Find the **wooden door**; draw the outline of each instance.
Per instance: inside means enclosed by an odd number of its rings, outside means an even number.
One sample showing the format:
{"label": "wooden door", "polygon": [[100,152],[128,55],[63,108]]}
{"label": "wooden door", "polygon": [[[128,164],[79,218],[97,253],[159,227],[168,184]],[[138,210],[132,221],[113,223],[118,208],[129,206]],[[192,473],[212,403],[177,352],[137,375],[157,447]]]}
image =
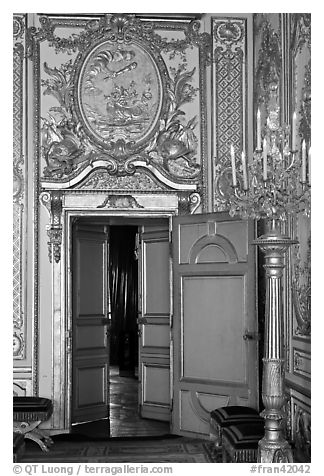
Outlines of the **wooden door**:
{"label": "wooden door", "polygon": [[109,338],[108,333],[109,329],[108,312],[108,278],[107,263],[108,241],[107,234],[104,227],[90,227],[83,225],[74,227],[73,240],[73,306],[72,329],[72,423],[88,421],[109,417]]}
{"label": "wooden door", "polygon": [[164,224],[148,226],[143,226],[140,234],[139,259],[139,313],[138,318],[139,340],[139,397],[140,413],[142,417],[166,421],[170,421],[170,260],[169,227],[168,221],[166,219]]}
{"label": "wooden door", "polygon": [[174,296],[174,314],[172,334],[173,344],[173,395],[172,432],[176,434],[206,437],[209,433],[209,412],[216,408],[229,405],[248,405],[257,408],[258,396],[258,353],[255,289],[255,247],[251,244],[254,234],[252,223],[229,217],[226,213],[174,217],[173,222]]}

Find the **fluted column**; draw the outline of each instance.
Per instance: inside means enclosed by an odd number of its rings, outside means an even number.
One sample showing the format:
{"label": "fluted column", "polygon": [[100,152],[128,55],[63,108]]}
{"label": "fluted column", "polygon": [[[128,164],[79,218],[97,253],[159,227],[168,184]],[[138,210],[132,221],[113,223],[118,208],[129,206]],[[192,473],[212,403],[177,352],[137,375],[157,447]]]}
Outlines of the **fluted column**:
{"label": "fluted column", "polygon": [[276,223],[273,219],[268,233],[258,238],[254,243],[258,245],[265,255],[266,287],[265,324],[262,390],[262,399],[265,408],[261,414],[265,420],[265,437],[259,441],[258,462],[289,462],[293,461],[292,452],[289,443],[285,440],[282,426],[285,414],[283,409],[285,401],[284,384],[283,325],[282,298],[282,277],[285,264],[284,256],[288,248],[297,242],[281,234]]}

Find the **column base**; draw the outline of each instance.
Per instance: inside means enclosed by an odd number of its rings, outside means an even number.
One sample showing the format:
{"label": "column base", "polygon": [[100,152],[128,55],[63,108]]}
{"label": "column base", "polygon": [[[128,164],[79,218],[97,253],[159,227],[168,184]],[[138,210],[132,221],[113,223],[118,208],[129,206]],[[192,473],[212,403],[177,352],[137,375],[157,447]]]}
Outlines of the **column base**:
{"label": "column base", "polygon": [[264,438],[259,441],[258,450],[258,454],[257,461],[263,463],[293,463],[293,455],[292,450],[289,444],[286,440],[282,439],[281,441],[272,442]]}

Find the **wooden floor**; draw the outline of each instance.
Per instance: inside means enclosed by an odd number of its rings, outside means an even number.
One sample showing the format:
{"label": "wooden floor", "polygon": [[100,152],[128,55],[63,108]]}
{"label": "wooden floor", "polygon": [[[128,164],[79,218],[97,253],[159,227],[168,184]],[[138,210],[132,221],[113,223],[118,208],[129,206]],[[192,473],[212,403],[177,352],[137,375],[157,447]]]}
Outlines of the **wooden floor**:
{"label": "wooden floor", "polygon": [[170,433],[169,423],[152,420],[144,419],[139,416],[138,407],[138,379],[134,377],[121,377],[117,367],[112,367],[110,371],[110,426],[108,420],[77,425],[73,426],[73,433],[81,433],[86,432],[90,435],[94,436],[121,437],[156,436],[162,436]]}

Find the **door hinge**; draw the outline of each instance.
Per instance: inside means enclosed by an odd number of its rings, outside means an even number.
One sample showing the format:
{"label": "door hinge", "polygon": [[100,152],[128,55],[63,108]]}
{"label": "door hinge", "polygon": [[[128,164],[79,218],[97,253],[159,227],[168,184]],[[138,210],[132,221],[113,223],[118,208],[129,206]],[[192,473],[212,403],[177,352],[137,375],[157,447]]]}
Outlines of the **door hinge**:
{"label": "door hinge", "polygon": [[245,331],[245,335],[244,333],[243,338],[245,340],[257,340],[257,341],[261,340],[261,336],[260,333],[255,332],[251,332]]}
{"label": "door hinge", "polygon": [[169,230],[169,253],[171,260],[173,257],[173,244],[172,242],[173,238],[173,234],[172,230]]}
{"label": "door hinge", "polygon": [[170,314],[170,327],[172,330],[173,326],[173,314]]}
{"label": "door hinge", "polygon": [[72,332],[71,330],[67,330],[66,333],[66,349],[67,353],[71,353],[72,351]]}

